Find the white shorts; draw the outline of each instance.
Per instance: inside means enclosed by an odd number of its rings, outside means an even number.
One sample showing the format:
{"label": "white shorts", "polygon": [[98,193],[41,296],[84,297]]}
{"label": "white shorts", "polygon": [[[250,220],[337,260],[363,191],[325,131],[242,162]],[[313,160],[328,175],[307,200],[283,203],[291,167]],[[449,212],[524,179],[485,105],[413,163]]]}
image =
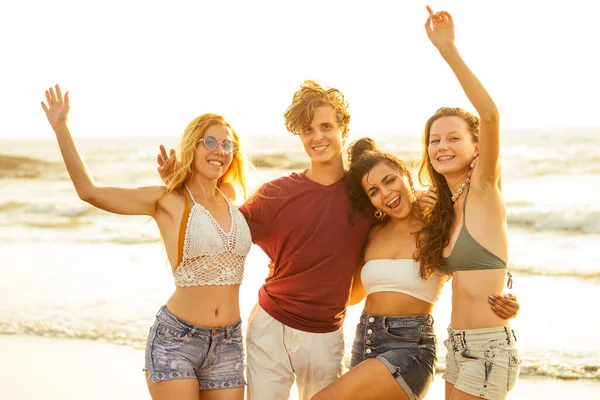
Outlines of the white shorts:
{"label": "white shorts", "polygon": [[290,389],[295,379],[298,387],[300,400],[307,400],[341,376],[343,372],[342,361],[344,354],[344,341],[342,329],[329,333],[316,333],[306,332],[291,328],[274,319],[257,304],[253,309],[249,317],[246,337],[248,393],[248,400],[288,400],[290,393]]}
{"label": "white shorts", "polygon": [[444,343],[447,350],[446,361],[446,371],[442,377],[449,383],[453,384],[456,389],[475,396],[487,399],[505,399],[508,393],[514,386],[520,371],[521,359],[516,348],[516,338],[512,329],[508,327],[461,330],[456,330],[450,327],[448,329],[449,337]]}

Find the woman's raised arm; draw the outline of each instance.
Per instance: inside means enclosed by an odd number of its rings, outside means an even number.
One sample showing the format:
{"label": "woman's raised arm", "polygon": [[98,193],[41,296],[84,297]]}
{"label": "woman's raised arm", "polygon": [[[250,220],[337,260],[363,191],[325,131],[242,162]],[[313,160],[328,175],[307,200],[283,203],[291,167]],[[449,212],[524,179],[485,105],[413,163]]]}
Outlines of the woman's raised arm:
{"label": "woman's raised arm", "polygon": [[156,202],[166,189],[160,186],[150,186],[131,189],[97,186],[91,174],[80,155],[72,138],[67,124],[70,105],[68,91],[63,96],[59,84],[46,91],[46,102],[41,103],[47,118],[55,133],[65,165],[79,197],[83,200],[94,206],[113,213],[131,215],[154,215]]}
{"label": "woman's raised arm", "polygon": [[433,12],[430,7],[426,7],[430,14],[426,22],[425,27],[428,37],[451,68],[468,98],[480,117],[479,142],[479,159],[477,167],[473,173],[473,178],[497,184],[500,179],[500,122],[498,109],[488,92],[462,58],[454,42],[454,23],[452,17],[447,11]]}

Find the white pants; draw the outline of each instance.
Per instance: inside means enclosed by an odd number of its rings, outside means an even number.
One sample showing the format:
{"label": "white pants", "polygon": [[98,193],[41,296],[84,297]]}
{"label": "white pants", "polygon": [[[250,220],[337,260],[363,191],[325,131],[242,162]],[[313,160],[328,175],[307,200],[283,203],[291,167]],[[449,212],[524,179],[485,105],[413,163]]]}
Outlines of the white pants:
{"label": "white pants", "polygon": [[246,337],[248,392],[248,400],[288,400],[290,393],[290,389],[296,378],[300,400],[309,400],[312,396],[342,375],[343,371],[342,361],[344,353],[344,341],[342,329],[329,333],[310,333],[291,328],[274,319],[257,304],[253,309],[249,317]]}

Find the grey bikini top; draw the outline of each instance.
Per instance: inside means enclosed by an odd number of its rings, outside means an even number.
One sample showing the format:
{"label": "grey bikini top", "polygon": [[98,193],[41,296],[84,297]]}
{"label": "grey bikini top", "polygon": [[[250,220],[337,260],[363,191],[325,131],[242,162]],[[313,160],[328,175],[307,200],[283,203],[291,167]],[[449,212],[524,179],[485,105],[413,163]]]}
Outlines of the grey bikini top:
{"label": "grey bikini top", "polygon": [[466,205],[469,188],[465,195],[465,199],[463,207],[463,223],[458,237],[451,254],[447,257],[441,257],[440,262],[440,270],[446,274],[450,274],[455,271],[472,270],[499,269],[507,268],[506,262],[488,250],[475,240],[468,231],[466,225]]}

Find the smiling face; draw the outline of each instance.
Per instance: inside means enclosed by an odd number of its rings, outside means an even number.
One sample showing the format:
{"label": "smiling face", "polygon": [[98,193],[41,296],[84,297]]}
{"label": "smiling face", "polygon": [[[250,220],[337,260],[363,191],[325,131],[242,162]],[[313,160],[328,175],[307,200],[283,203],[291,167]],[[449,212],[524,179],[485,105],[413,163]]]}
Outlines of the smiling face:
{"label": "smiling face", "polygon": [[434,121],[430,129],[428,145],[428,151],[429,159],[435,171],[443,175],[468,170],[472,161],[476,157],[478,150],[478,143],[473,140],[473,136],[470,132],[467,122],[462,118],[458,116],[444,116]]}
{"label": "smiling face", "polygon": [[364,190],[374,207],[392,218],[400,219],[404,219],[410,214],[412,207],[412,181],[409,176],[402,173],[396,168],[384,161],[381,161],[371,168],[369,172],[363,176],[361,183]]}
{"label": "smiling face", "polygon": [[194,173],[199,175],[207,179],[212,180],[218,179],[226,173],[232,162],[233,155],[224,153],[221,143],[227,140],[234,140],[233,134],[229,128],[222,125],[211,125],[206,131],[203,137],[214,136],[219,143],[215,150],[208,150],[201,141],[196,144],[194,162]]}
{"label": "smiling face", "polygon": [[341,161],[341,156],[343,141],[346,135],[346,129],[339,126],[334,108],[330,106],[321,106],[314,109],[314,116],[310,124],[304,126],[300,132],[300,136],[306,152],[310,158],[312,162],[322,164],[329,164],[338,160],[338,157]]}

